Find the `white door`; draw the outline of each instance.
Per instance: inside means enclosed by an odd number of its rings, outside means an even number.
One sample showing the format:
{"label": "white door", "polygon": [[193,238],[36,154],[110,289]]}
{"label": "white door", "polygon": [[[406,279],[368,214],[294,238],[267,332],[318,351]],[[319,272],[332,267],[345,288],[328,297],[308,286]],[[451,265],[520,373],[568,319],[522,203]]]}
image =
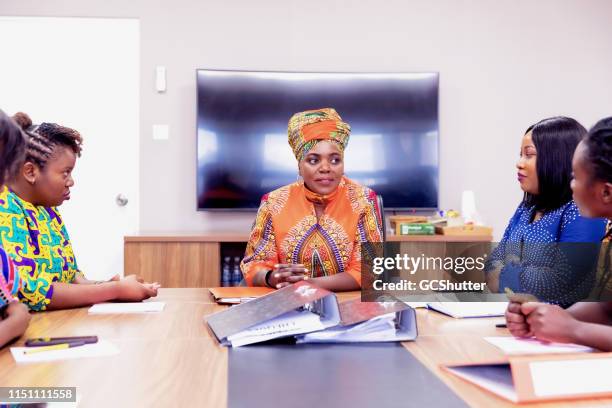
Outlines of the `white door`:
{"label": "white door", "polygon": [[[3,58],[0,64],[0,108],[8,114],[23,111],[30,115],[34,123],[55,122],[78,130],[84,138],[83,153],[76,166],[74,174],[75,182],[71,200],[60,207],[71,238],[79,267],[91,279],[102,279],[123,272],[123,237],[137,232],[139,224],[139,186],[139,20],[133,19],[11,17],[0,17],[0,34]],[[125,206],[119,206],[115,200],[120,193],[129,201]]]}

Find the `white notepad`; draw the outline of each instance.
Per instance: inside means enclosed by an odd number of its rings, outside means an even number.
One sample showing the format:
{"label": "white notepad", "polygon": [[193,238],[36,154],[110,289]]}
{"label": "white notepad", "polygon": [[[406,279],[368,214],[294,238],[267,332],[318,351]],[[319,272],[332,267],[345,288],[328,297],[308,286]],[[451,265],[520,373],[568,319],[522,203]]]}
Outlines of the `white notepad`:
{"label": "white notepad", "polygon": [[548,354],[571,353],[591,352],[595,350],[589,347],[575,344],[555,343],[545,343],[533,338],[498,337],[484,337],[485,340],[502,350],[505,354],[512,355],[537,354]]}
{"label": "white notepad", "polygon": [[115,355],[119,353],[119,349],[113,344],[108,341],[100,339],[97,343],[90,344],[86,344],[82,346],[65,349],[44,351],[31,354],[25,354],[25,350],[32,350],[32,347],[11,347],[10,351],[16,363],[32,363],[49,362],[74,359],[93,357],[99,357]]}
{"label": "white notepad", "polygon": [[137,313],[141,313],[160,312],[164,309],[165,303],[163,302],[136,302],[132,303],[102,303],[94,305],[88,310],[88,314],[114,314]]}
{"label": "white notepad", "polygon": [[542,361],[530,363],[532,379],[535,394],[539,397],[547,397],[580,393],[589,393],[593,394],[612,391],[612,359],[587,359],[589,360],[561,361]]}

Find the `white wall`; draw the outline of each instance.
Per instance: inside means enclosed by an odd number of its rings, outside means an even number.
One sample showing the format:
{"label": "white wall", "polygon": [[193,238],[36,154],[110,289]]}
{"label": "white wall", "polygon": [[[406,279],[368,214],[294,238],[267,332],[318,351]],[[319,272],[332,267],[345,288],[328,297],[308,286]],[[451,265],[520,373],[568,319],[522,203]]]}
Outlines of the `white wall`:
{"label": "white wall", "polygon": [[[19,41],[3,41],[1,51],[10,56],[0,63],[0,106],[8,112],[27,111],[35,121],[48,119],[77,129],[87,136],[87,149],[72,174],[77,183],[71,189],[72,199],[63,204],[61,210],[62,216],[68,227],[79,268],[90,279],[107,279],[123,271],[124,236],[136,233],[139,229],[139,202],[140,180],[138,159],[140,155],[139,124],[140,27],[137,19],[30,17],[0,17],[0,39],[19,38]],[[115,198],[119,193],[129,198],[129,205],[118,207]],[[44,62],[60,58],[52,65]],[[103,119],[112,117],[112,121]]]}
{"label": "white wall", "polygon": [[[293,0],[227,1],[177,0],[173,1],[63,0],[1,0],[1,15],[34,15],[132,17],[141,18],[141,231],[246,231],[254,214],[211,214],[195,212],[195,68],[328,71],[440,71],[440,123],[441,133],[440,206],[459,208],[461,190],[473,189],[484,220],[493,227],[498,238],[522,195],[516,183],[514,166],[522,133],[532,123],[545,117],[560,114],[574,117],[588,127],[598,118],[612,114],[612,2],[605,0],[420,1],[410,0],[372,1],[315,0],[307,2]],[[160,95],[153,91],[154,66],[163,64],[168,70],[168,93]],[[169,123],[171,134],[169,141],[152,141],[150,128],[155,123]]]}

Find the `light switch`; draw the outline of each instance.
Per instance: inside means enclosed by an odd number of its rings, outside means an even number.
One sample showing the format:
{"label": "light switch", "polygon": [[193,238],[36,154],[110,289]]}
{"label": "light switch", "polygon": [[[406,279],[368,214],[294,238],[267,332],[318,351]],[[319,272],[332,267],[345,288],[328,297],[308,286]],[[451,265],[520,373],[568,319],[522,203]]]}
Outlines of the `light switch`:
{"label": "light switch", "polygon": [[157,66],[155,72],[156,72],[155,83],[156,90],[158,93],[162,93],[166,91],[166,68],[163,66]]}
{"label": "light switch", "polygon": [[153,125],[153,140],[168,140],[169,138],[169,126],[167,125],[160,124],[157,124]]}

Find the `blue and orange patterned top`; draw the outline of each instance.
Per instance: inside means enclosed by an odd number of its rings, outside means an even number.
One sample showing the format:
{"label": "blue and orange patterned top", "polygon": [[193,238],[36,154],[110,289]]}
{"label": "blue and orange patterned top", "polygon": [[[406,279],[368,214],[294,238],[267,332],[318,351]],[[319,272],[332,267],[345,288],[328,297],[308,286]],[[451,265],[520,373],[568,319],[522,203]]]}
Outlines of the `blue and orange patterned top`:
{"label": "blue and orange patterned top", "polygon": [[22,199],[6,186],[0,191],[0,242],[16,266],[23,285],[18,294],[20,300],[28,305],[31,310],[39,311],[45,310],[53,294],[52,282],[72,283],[81,272],[79,271],[67,231],[57,208],[36,206]]}
{"label": "blue and orange patterned top", "polygon": [[310,271],[312,277],[328,276],[346,272],[361,285],[361,244],[382,242],[382,225],[374,191],[347,178],[343,177],[337,189],[326,198],[327,205],[318,221],[313,202],[317,196],[308,190],[302,181],[285,186],[265,195],[262,199],[251,233],[241,268],[247,284],[252,285],[255,274],[263,268],[270,269],[277,263],[302,264]]}

